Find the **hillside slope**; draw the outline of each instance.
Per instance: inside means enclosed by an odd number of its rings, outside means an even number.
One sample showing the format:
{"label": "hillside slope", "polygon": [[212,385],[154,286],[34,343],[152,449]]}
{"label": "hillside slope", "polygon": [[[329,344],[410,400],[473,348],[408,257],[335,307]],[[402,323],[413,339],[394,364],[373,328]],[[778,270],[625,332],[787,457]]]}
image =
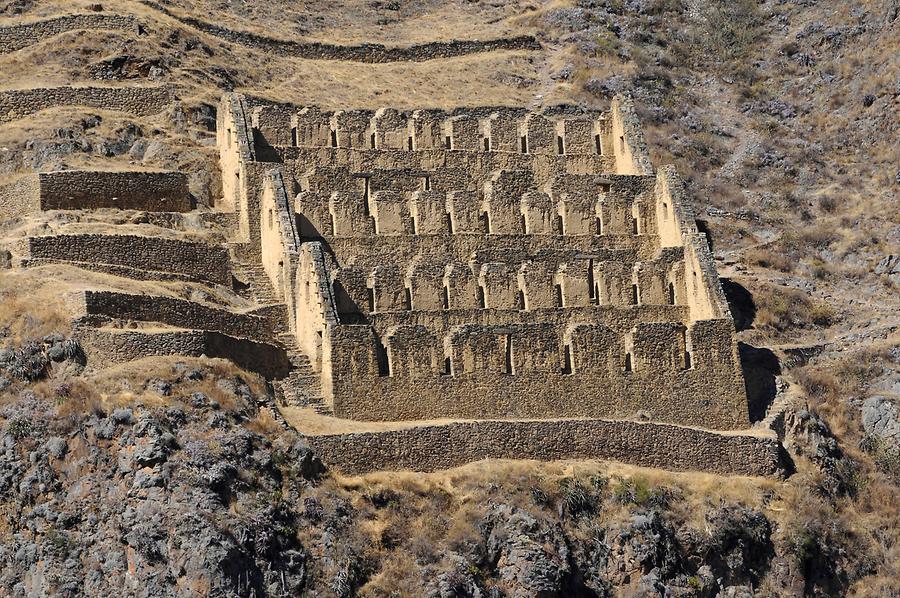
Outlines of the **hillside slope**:
{"label": "hillside slope", "polygon": [[[44,213],[0,222],[0,459],[0,596],[296,596],[657,596],[888,596],[900,594],[900,447],[900,5],[896,0],[792,2],[653,0],[330,2],[45,1],[0,0],[0,187],[27,173],[69,169],[183,171],[200,213],[161,223],[145,215]],[[271,101],[336,108],[581,105],[604,109],[615,92],[634,96],[656,164],[673,163],[688,181],[695,213],[708,231],[740,334],[745,376],[764,402],[754,418],[778,426],[798,472],[784,481],[676,474],[603,463],[484,463],[430,475],[384,474],[349,479],[329,474],[270,408],[273,391],[257,376],[222,360],[153,358],[124,364],[86,364],[71,334],[69,297],[88,288],[166,297],[239,312],[252,324],[262,316],[251,293],[180,280],[127,280],[63,262],[15,268],[16,244],[30,234],[149,234],[190,243],[219,239],[230,222],[216,210],[222,193],[215,143],[215,103],[228,90]],[[162,89],[174,99],[156,112],[69,100],[69,88]],[[30,93],[35,111],[4,109]],[[151,323],[111,322],[152,335]]]}

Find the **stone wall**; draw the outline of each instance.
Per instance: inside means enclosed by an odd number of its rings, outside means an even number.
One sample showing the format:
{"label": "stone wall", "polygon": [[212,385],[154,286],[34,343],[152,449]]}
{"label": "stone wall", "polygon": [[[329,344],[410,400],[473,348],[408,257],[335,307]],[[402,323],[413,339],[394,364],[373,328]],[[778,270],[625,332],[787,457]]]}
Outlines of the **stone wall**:
{"label": "stone wall", "polygon": [[155,331],[125,330],[110,328],[99,328],[79,327],[74,335],[82,346],[90,363],[100,366],[134,360],[152,356],[179,356],[221,358],[230,360],[240,367],[259,374],[271,380],[286,377],[291,367],[283,348],[269,344],[236,338],[218,332],[191,330]]}
{"label": "stone wall", "polygon": [[123,172],[89,171],[77,171],[73,170],[38,174],[40,201],[41,210],[52,210],[112,208],[167,212],[187,212],[193,210],[192,199],[188,189],[188,180],[186,175],[176,172],[127,171]]}
{"label": "stone wall", "polygon": [[361,239],[375,235],[452,235],[474,233],[496,235],[534,235],[604,237],[622,235],[656,235],[657,229],[653,177],[604,176],[563,174],[564,162],[559,174],[538,182],[528,169],[488,170],[490,157],[469,168],[434,168],[430,170],[399,169],[356,172],[343,166],[315,166],[298,178],[296,187],[299,191],[294,202],[301,223],[299,233],[303,240],[353,237]]}
{"label": "stone wall", "polygon": [[708,319],[725,319],[731,321],[732,317],[716,269],[714,259],[705,234],[698,232],[693,214],[686,199],[684,183],[672,166],[663,166],[657,175],[656,194],[657,229],[662,247],[675,246],[683,247],[685,259],[685,301],[691,308],[692,317],[697,320]]}
{"label": "stone wall", "polygon": [[74,30],[137,30],[138,22],[131,16],[112,14],[70,14],[39,21],[6,27],[0,27],[0,54],[12,52],[30,46],[57,35]]}
{"label": "stone wall", "polygon": [[57,88],[39,88],[20,90],[0,91],[0,123],[12,121],[45,109],[61,106],[81,106],[127,113],[140,116],[159,113],[166,109],[173,101],[169,90],[163,87],[59,87]]}
{"label": "stone wall", "polygon": [[15,219],[40,210],[39,197],[39,187],[37,177],[26,175],[0,185],[0,221],[5,221]]}
{"label": "stone wall", "polygon": [[[293,305],[295,272],[299,242],[296,226],[296,220],[284,187],[284,180],[279,170],[272,170],[264,180],[260,201],[260,207],[263,217],[260,223],[260,252],[263,266],[279,299],[288,305]],[[289,310],[290,330],[294,330],[293,320],[294,310]]]}
{"label": "stone wall", "polygon": [[[299,108],[285,104],[263,104],[252,109],[254,130],[260,135],[256,142],[277,151],[289,151],[288,147],[305,148],[350,148],[360,150],[394,150],[415,151],[438,150],[509,153],[537,156],[567,155],[571,156],[612,155],[612,125],[609,114],[595,111],[576,110],[535,113],[502,107],[468,111],[402,111],[386,107],[375,111],[324,111],[314,107]],[[621,174],[636,174],[632,169]]]}
{"label": "stone wall", "polygon": [[613,100],[611,106],[611,128],[610,135],[616,158],[616,171],[623,174],[633,174],[648,175],[653,174],[653,167],[650,160],[649,152],[640,123],[636,115],[633,102],[629,96],[616,96]]}
{"label": "stone wall", "polygon": [[348,419],[390,421],[448,417],[469,419],[582,417],[631,418],[640,415],[652,420],[717,429],[741,429],[750,425],[743,381],[728,321],[702,321],[687,328],[678,322],[652,321],[639,324],[625,334],[602,324],[583,321],[571,315],[571,323],[564,326],[536,323],[493,325],[464,324],[450,327],[443,335],[426,326],[413,324],[395,326],[379,339],[369,326],[341,325],[330,329],[325,346],[325,358],[332,370],[333,409],[336,415]]}
{"label": "stone wall", "polygon": [[131,235],[110,235],[82,234],[78,235],[58,235],[33,237],[28,239],[28,257],[32,259],[89,264],[97,263],[125,267],[144,272],[151,271],[164,278],[164,273],[180,274],[195,279],[229,286],[231,282],[229,253],[226,247],[201,243]]}
{"label": "stone wall", "polygon": [[347,46],[316,42],[300,42],[278,39],[248,32],[236,31],[192,17],[182,16],[151,0],[139,0],[144,4],[203,32],[243,46],[278,55],[309,59],[352,61],[368,63],[407,62],[416,62],[498,50],[538,50],[541,46],[533,36],[521,36],[491,40],[455,40],[444,42],[434,42],[402,47],[388,47],[378,44],[366,44]]}
{"label": "stone wall", "polygon": [[387,431],[308,437],[311,446],[326,464],[345,474],[359,474],[382,470],[409,470],[426,472],[449,468],[484,459],[538,459],[542,460],[609,459],[640,466],[680,471],[700,470],[722,475],[783,476],[785,471],[780,444],[775,438],[713,433],[701,430],[668,425],[622,421],[582,420],[554,420],[550,421],[479,421],[420,426]]}
{"label": "stone wall", "polygon": [[[255,153],[248,111],[242,96],[235,94],[227,94],[220,100],[217,112],[217,144],[222,175],[223,195],[223,209],[237,210],[240,204],[241,188],[247,183],[241,180],[241,169],[243,164],[255,160]],[[246,215],[241,214],[239,220],[240,225],[239,232],[247,241]]]}
{"label": "stone wall", "polygon": [[241,313],[166,296],[139,295],[112,291],[84,291],[79,302],[83,313],[88,316],[101,316],[108,319],[156,322],[181,328],[221,332],[230,336],[261,340],[268,340],[274,337],[271,322],[266,318],[251,314]]}
{"label": "stone wall", "polygon": [[[310,359],[314,368],[321,373],[323,367],[328,368],[331,364],[324,364],[322,359],[323,339],[329,328],[338,325],[338,314],[329,271],[330,264],[323,244],[316,242],[308,242],[301,246],[297,260],[295,290],[293,295],[294,301],[294,320],[297,324],[294,332],[299,346]],[[331,374],[325,371],[322,380],[330,382]]]}

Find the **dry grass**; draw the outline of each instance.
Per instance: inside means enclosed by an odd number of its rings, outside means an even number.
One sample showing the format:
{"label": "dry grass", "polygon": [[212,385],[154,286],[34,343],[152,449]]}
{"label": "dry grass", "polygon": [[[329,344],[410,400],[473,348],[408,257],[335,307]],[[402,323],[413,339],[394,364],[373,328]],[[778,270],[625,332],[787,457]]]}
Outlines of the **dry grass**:
{"label": "dry grass", "polygon": [[[165,82],[180,86],[179,95],[186,100],[216,102],[221,92],[221,82],[215,81],[226,73],[238,90],[275,100],[318,105],[328,108],[377,108],[383,106],[406,108],[446,108],[471,105],[521,105],[529,102],[540,77],[531,52],[495,52],[417,63],[369,64],[297,59],[277,56],[235,45],[178,24],[154,11],[140,7],[139,12],[153,35],[135,38],[124,32],[91,32],[90,36],[71,32],[15,53],[0,56],[0,68],[5,74],[3,87],[10,89],[37,86],[68,85],[87,79],[85,65],[118,55],[114,50],[128,44],[130,54],[148,58],[165,57],[169,69]],[[422,12],[417,18],[427,23],[420,28],[402,25],[403,36],[413,43],[416,30],[431,39],[445,31],[449,36],[467,38],[476,31],[481,39],[524,32],[521,26],[493,24],[484,29],[474,26],[465,4],[456,7]],[[174,57],[170,45],[161,43],[178,29],[182,38],[201,38],[207,51],[194,49]],[[130,3],[120,10],[129,15],[138,5]],[[59,6],[59,12],[69,12],[72,8]],[[136,79],[125,84],[148,84]],[[365,40],[372,41],[371,31],[379,28],[369,30]]]}
{"label": "dry grass", "polygon": [[0,328],[8,328],[7,338],[15,344],[20,344],[28,339],[40,338],[53,332],[64,332],[69,330],[71,326],[69,317],[63,301],[59,294],[53,293],[38,295],[33,293],[34,289],[22,284],[23,277],[11,272],[0,272]]}
{"label": "dry grass", "polygon": [[792,272],[794,267],[794,260],[788,256],[768,248],[753,248],[744,252],[744,261],[748,264],[764,268],[772,269],[787,273]]}
{"label": "dry grass", "polygon": [[258,434],[272,438],[280,434],[283,430],[281,425],[273,416],[269,410],[262,410],[255,417],[244,424],[246,428]]}
{"label": "dry grass", "polygon": [[[242,379],[256,396],[265,396],[265,382],[257,375],[242,370],[227,360],[184,357],[152,357],[118,364],[108,368],[61,380],[52,378],[34,385],[33,390],[39,395],[55,399],[59,405],[59,417],[75,420],[91,412],[108,413],[119,407],[139,407],[156,408],[179,402],[194,393],[202,393],[218,404],[220,409],[231,412],[242,412],[248,410],[248,404],[217,384],[218,380]],[[281,429],[270,417],[260,412],[248,426],[262,433]],[[172,397],[160,395],[150,384],[152,380],[177,381]],[[204,378],[190,381],[183,375],[190,370],[204,371]]]}
{"label": "dry grass", "polygon": [[808,294],[800,290],[772,285],[765,285],[762,289],[758,289],[754,294],[757,306],[755,325],[760,328],[783,332],[814,326],[825,327],[834,323],[838,317],[834,309],[827,303],[811,299]]}
{"label": "dry grass", "polygon": [[[490,39],[507,35],[517,35],[530,32],[521,25],[522,19],[518,15],[530,13],[535,8],[527,3],[430,2],[421,0],[405,1],[391,5],[343,0],[332,2],[313,0],[298,3],[281,1],[243,4],[238,8],[211,2],[187,2],[180,1],[165,3],[180,14],[202,18],[206,15],[216,15],[215,23],[233,29],[298,41],[319,41],[338,44],[379,43],[390,45],[405,45],[436,40],[469,39]],[[143,6],[130,5],[126,8],[149,18],[170,21],[159,13]]]}

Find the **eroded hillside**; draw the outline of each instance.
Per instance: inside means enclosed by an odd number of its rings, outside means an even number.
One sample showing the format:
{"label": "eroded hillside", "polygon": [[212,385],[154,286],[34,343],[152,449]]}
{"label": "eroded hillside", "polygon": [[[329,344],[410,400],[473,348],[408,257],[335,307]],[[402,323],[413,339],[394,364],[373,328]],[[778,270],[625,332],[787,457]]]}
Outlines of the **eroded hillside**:
{"label": "eroded hillside", "polygon": [[[0,222],[0,408],[2,445],[0,584],[6,595],[472,596],[743,595],[894,595],[897,588],[900,407],[900,192],[900,8],[895,1],[791,3],[650,1],[454,2],[39,2],[15,0],[0,7],[0,187],[28,173],[69,169],[183,172],[197,210],[164,221],[144,212],[45,212]],[[235,223],[218,211],[222,190],[215,143],[216,103],[229,90],[266,100],[339,109],[414,108],[496,105],[535,107],[565,103],[605,109],[613,94],[628,90],[635,99],[656,164],[672,162],[688,181],[692,204],[711,239],[738,329],[745,376],[757,401],[753,420],[780,428],[796,472],[784,481],[671,473],[598,462],[476,464],[436,475],[383,474],[351,479],[324,472],[299,435],[281,423],[264,380],[223,360],[153,358],[122,364],[87,363],[72,335],[72,296],[100,287],[120,297],[151,296],[202,304],[208,319],[230,309],[248,329],[265,325],[251,271],[241,271],[251,289],[228,288],[170,276],[137,280],[75,265],[77,254],[17,267],[17,244],[33,235],[145,235],[187,244],[221,240]],[[160,323],[90,313],[121,330],[153,335]],[[161,103],[122,100],[121,88],[167,94]],[[99,95],[70,89],[100,87]]]}

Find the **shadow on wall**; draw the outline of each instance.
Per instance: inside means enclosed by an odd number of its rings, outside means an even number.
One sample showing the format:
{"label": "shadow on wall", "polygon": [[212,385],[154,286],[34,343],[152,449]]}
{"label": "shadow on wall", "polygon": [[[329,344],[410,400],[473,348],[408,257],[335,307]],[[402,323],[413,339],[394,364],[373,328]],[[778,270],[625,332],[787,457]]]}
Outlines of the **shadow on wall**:
{"label": "shadow on wall", "polygon": [[[767,409],[774,399],[777,392],[775,377],[781,373],[781,366],[778,358],[770,349],[754,347],[739,341],[738,348],[748,401],[749,419],[753,422],[761,421],[765,416]],[[756,308],[752,293],[737,282],[723,277],[721,282],[737,331],[747,330],[752,327],[756,314]]]}
{"label": "shadow on wall", "polygon": [[776,355],[769,349],[755,347],[739,341],[738,346],[739,356],[743,373],[748,401],[749,419],[753,422],[758,422],[764,418],[768,407],[774,399],[777,393],[776,376],[781,373],[780,363]]}
{"label": "shadow on wall", "polygon": [[721,284],[727,300],[734,322],[735,327],[737,331],[747,330],[751,327],[755,319],[756,313],[756,308],[752,294],[746,288],[730,279],[725,278],[721,278]]}
{"label": "shadow on wall", "polygon": [[703,220],[695,220],[698,232],[702,233],[706,235],[707,244],[710,252],[713,253],[714,246],[713,237],[711,231],[707,222]]}
{"label": "shadow on wall", "polygon": [[253,137],[254,147],[256,154],[256,160],[260,162],[283,163],[280,155],[273,145],[265,136],[263,132],[259,129],[253,129]]}
{"label": "shadow on wall", "polygon": [[239,294],[248,291],[251,287],[251,283],[248,281],[242,280],[233,274],[232,273],[231,280],[231,285],[234,292]]}

